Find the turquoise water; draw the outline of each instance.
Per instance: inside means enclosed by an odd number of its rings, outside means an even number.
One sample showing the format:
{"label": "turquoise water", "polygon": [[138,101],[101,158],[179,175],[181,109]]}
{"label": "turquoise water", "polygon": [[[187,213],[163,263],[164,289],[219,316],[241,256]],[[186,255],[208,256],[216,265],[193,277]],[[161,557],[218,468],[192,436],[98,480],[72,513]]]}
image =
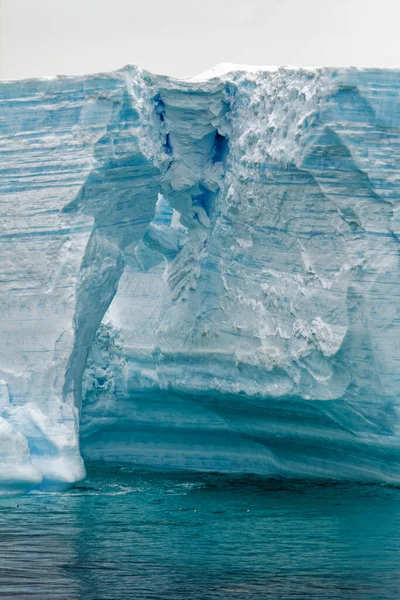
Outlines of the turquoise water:
{"label": "turquoise water", "polygon": [[105,469],[98,466],[90,468],[87,481],[64,494],[34,495],[0,499],[0,599],[36,598],[42,600],[139,600],[143,599],[180,600],[226,599],[379,600],[400,599],[400,489],[376,485],[298,482],[232,477],[213,474],[144,472],[121,468]]}

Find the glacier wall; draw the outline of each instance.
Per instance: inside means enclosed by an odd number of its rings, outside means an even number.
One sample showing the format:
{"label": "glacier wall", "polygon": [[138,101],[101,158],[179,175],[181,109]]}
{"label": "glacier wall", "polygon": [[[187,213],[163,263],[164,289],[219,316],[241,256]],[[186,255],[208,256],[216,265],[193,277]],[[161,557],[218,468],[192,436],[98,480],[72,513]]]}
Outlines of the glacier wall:
{"label": "glacier wall", "polygon": [[400,71],[361,69],[227,69],[189,80],[173,80],[129,66],[115,73],[75,78],[64,77],[0,84],[1,229],[0,464],[1,490],[61,489],[85,477],[83,459],[142,465],[298,477],[321,477],[400,482],[399,380],[400,342],[399,259]]}

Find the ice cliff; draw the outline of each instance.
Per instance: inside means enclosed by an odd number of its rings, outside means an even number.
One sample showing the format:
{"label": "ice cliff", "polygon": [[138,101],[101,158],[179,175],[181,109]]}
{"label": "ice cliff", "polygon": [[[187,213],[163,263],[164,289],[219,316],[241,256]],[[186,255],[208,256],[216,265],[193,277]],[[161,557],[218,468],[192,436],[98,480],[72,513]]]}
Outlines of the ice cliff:
{"label": "ice cliff", "polygon": [[291,477],[319,477],[400,482],[400,431],[399,408],[400,366],[400,71],[363,69],[226,68],[189,80],[175,80],[128,67],[110,74],[0,83],[1,336],[0,353],[0,487],[3,492],[61,489],[85,477],[84,459],[151,466],[254,473]]}

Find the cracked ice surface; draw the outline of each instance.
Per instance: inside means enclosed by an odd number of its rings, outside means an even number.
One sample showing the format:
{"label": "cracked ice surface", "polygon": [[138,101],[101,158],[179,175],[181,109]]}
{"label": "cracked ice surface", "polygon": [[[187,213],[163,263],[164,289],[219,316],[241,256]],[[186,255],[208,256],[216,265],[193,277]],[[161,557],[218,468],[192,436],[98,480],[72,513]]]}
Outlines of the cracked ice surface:
{"label": "cracked ice surface", "polygon": [[399,70],[223,68],[191,80],[173,80],[128,67],[112,74],[0,83],[0,206],[1,216],[0,485],[4,491],[63,488],[84,477],[83,458],[151,466],[259,473],[292,477],[325,477],[400,482],[398,393],[400,373],[399,299],[400,75]]}

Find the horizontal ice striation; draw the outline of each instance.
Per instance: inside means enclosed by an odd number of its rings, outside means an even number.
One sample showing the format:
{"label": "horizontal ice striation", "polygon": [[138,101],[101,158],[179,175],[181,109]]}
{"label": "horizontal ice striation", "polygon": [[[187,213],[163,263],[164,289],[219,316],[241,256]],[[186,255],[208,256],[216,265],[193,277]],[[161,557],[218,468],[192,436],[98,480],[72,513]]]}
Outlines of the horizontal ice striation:
{"label": "horizontal ice striation", "polygon": [[138,243],[153,217],[159,187],[158,170],[144,155],[138,145],[143,130],[139,116],[141,91],[129,69],[115,74],[82,78],[59,78],[40,81],[5,83],[0,86],[0,154],[2,177],[0,181],[1,243],[1,317],[0,376],[4,400],[1,405],[1,418],[6,420],[5,435],[14,436],[16,449],[10,444],[0,441],[0,461],[6,471],[10,462],[14,465],[16,479],[25,478],[26,489],[41,481],[44,489],[58,488],[69,485],[85,476],[84,465],[79,452],[79,418],[81,379],[90,345],[117,288],[119,278],[124,268],[126,247]]}
{"label": "horizontal ice striation", "polygon": [[119,463],[294,477],[319,477],[400,482],[400,433],[399,429],[400,345],[399,251],[400,229],[400,71],[343,69],[233,69],[190,80],[172,80],[129,67],[113,74],[1,84],[0,141],[2,230],[0,386],[0,484],[5,492],[41,485],[42,489],[57,489],[84,478],[83,458]]}

